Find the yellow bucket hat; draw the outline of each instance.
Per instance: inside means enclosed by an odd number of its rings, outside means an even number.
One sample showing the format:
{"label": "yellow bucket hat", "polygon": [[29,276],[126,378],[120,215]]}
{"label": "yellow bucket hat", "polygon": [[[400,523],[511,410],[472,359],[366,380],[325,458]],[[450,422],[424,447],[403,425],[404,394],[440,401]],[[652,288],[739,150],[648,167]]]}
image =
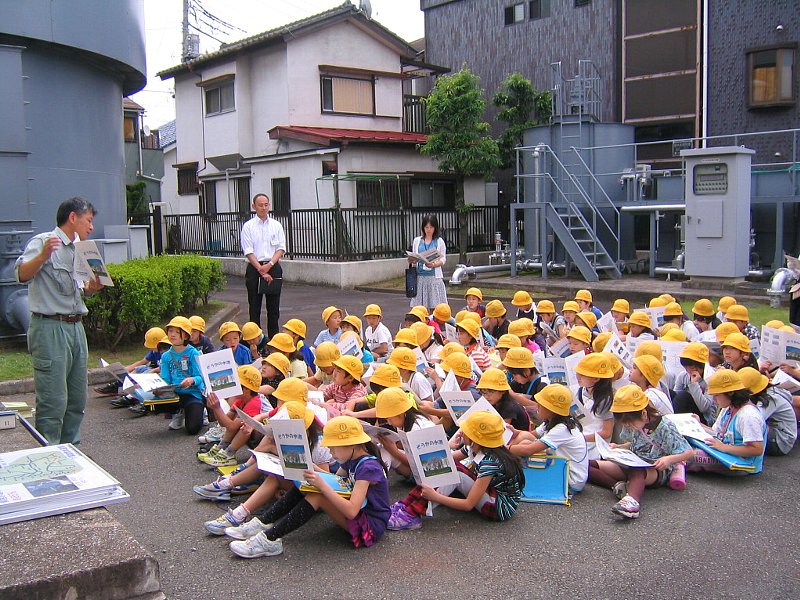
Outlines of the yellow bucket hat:
{"label": "yellow bucket hat", "polygon": [[657,387],[660,381],[665,376],[665,370],[661,360],[655,358],[649,355],[642,355],[633,359],[634,364],[652,387]]}
{"label": "yellow bucket hat", "polygon": [[265,361],[276,369],[285,376],[288,375],[291,370],[289,359],[284,354],[272,352],[263,360]]}
{"label": "yellow bucket hat", "polygon": [[252,340],[257,338],[262,335],[263,331],[256,323],[252,322],[246,322],[242,327],[242,339],[246,341]]}
{"label": "yellow bucket hat", "polygon": [[496,448],[503,445],[503,436],[505,432],[505,424],[502,418],[499,414],[479,410],[470,413],[460,426],[464,434],[471,440],[480,446],[488,448]]}
{"label": "yellow bucket hat", "polygon": [[398,331],[392,343],[395,344],[402,343],[410,345],[416,347],[419,345],[417,341],[417,335],[413,329],[409,328],[403,328]]}
{"label": "yellow bucket hat", "polygon": [[574,300],[577,301],[579,300],[591,303],[593,302],[592,293],[588,290],[582,289],[577,291]]}
{"label": "yellow bucket hat", "polygon": [[366,306],[363,315],[364,317],[371,316],[375,316],[382,317],[382,311],[380,306],[376,304],[370,304]]}
{"label": "yellow bucket hat", "polygon": [[663,358],[663,350],[660,344],[654,340],[646,340],[638,345],[634,354],[635,358],[645,354],[650,355],[660,360]]}
{"label": "yellow bucket hat", "polygon": [[571,390],[566,386],[559,384],[549,384],[533,396],[536,402],[556,414],[562,416],[569,416],[573,398]]}
{"label": "yellow bucket hat", "polygon": [[439,303],[434,309],[433,314],[434,318],[440,321],[445,322],[449,321],[452,317],[452,311],[448,303]]}
{"label": "yellow bucket hat", "polygon": [[499,338],[495,347],[497,349],[507,349],[516,348],[521,346],[521,342],[518,336],[513,334],[508,333],[503,335]]}
{"label": "yellow bucket hat", "polygon": [[752,350],[749,343],[749,338],[744,334],[736,332],[729,334],[721,344],[722,347],[733,347],[741,352],[751,354]]}
{"label": "yellow bucket hat", "polygon": [[552,301],[548,300],[540,300],[537,305],[537,313],[543,313],[548,314],[555,313],[555,306]]}
{"label": "yellow bucket hat", "polygon": [[327,322],[331,317],[334,313],[338,311],[343,317],[343,313],[344,314],[342,310],[334,306],[327,306],[322,312],[322,319],[323,323],[327,325]]}
{"label": "yellow bucket hat", "polygon": [[596,325],[597,321],[597,317],[593,312],[589,311],[582,311],[577,314],[577,318],[579,318],[585,325],[589,330],[593,329]]}
{"label": "yellow bucket hat", "polygon": [[403,414],[413,407],[413,403],[406,393],[399,387],[388,387],[377,394],[375,403],[376,415],[378,418],[385,419]]}
{"label": "yellow bucket hat", "polygon": [[708,383],[707,393],[712,394],[718,394],[729,393],[740,390],[745,389],[745,387],[740,376],[735,371],[727,369],[719,369],[709,378]]}
{"label": "yellow bucket hat", "polygon": [[305,338],[307,329],[305,324],[302,320],[298,319],[290,319],[284,324],[283,328],[297,335],[302,338]]}
{"label": "yellow bucket hat", "polygon": [[725,319],[728,321],[745,321],[749,322],[749,311],[744,305],[734,304],[727,309],[725,313]]}
{"label": "yellow bucket hat", "polygon": [[591,333],[589,329],[585,327],[581,326],[575,326],[568,332],[567,337],[580,341],[588,345],[591,345]]}
{"label": "yellow bucket hat", "polygon": [[298,401],[306,404],[308,400],[308,388],[305,382],[298,378],[292,377],[288,377],[280,382],[271,396],[283,402]]}
{"label": "yellow bucket hat", "polygon": [[480,289],[476,287],[472,287],[468,289],[464,295],[465,299],[468,296],[474,296],[478,298],[481,302],[483,301],[483,297],[482,293]]}
{"label": "yellow bucket hat", "polygon": [[767,388],[769,382],[769,378],[761,373],[757,370],[751,367],[743,367],[737,372],[745,388],[749,390],[752,395],[758,394]]}
{"label": "yellow bucket hat", "polygon": [[625,299],[616,299],[613,304],[611,308],[612,311],[618,312],[626,314],[626,315],[630,313],[630,307],[629,302]]}
{"label": "yellow bucket hat", "polygon": [[398,369],[395,365],[388,363],[377,365],[370,380],[370,384],[374,383],[385,388],[396,387],[401,387],[402,385],[401,375]]}
{"label": "yellow bucket hat", "polygon": [[649,399],[637,385],[633,384],[629,384],[618,389],[614,395],[610,411],[613,413],[624,413],[640,411],[647,407],[649,403]]}
{"label": "yellow bucket hat", "polygon": [[468,356],[462,352],[453,352],[442,361],[441,365],[443,370],[447,373],[452,370],[456,376],[464,378],[471,378],[472,374],[471,362]]}
{"label": "yellow bucket hat", "polygon": [[329,420],[324,426],[321,444],[327,447],[334,447],[355,445],[370,442],[371,438],[365,433],[362,426],[357,419],[349,416],[338,416]]}
{"label": "yellow bucket hat", "polygon": [[356,356],[346,355],[341,357],[337,360],[333,362],[334,366],[339,368],[346,372],[358,382],[363,374],[363,364]]}
{"label": "yellow bucket hat", "polygon": [[476,386],[479,389],[484,389],[496,391],[505,391],[511,389],[507,378],[504,372],[496,368],[490,368],[485,370]]}
{"label": "yellow bucket hat", "polygon": [[591,353],[582,358],[576,366],[575,371],[580,374],[589,377],[603,379],[610,379],[614,376],[616,369],[616,361],[611,360],[612,356],[604,352],[598,353]]}
{"label": "yellow bucket hat", "polygon": [[567,311],[571,311],[576,313],[580,312],[580,308],[578,304],[573,299],[564,303],[562,308],[562,312]]}
{"label": "yellow bucket hat", "polygon": [[403,347],[394,348],[387,360],[387,364],[392,365],[399,369],[414,371],[416,368],[416,353],[411,349]]}
{"label": "yellow bucket hat", "polygon": [[234,322],[225,322],[220,325],[219,331],[219,337],[220,339],[229,333],[233,332],[237,332],[241,335],[241,330],[238,325]]}
{"label": "yellow bucket hat", "polygon": [[163,328],[158,327],[154,327],[149,329],[145,334],[144,343],[144,347],[151,349],[156,349],[161,340],[167,337],[165,332]]}
{"label": "yellow bucket hat", "polygon": [[712,317],[715,313],[713,305],[709,299],[703,298],[696,301],[693,306],[692,310],[693,314],[704,317]]}
{"label": "yellow bucket hat", "polygon": [[535,368],[535,364],[532,352],[528,348],[514,347],[509,349],[502,363],[505,367],[523,369],[527,368],[531,369]]}
{"label": "yellow bucket hat", "polygon": [[456,325],[457,329],[461,329],[467,332],[472,338],[477,340],[481,328],[480,324],[471,319],[466,319],[466,318]]}
{"label": "yellow bucket hat", "polygon": [[267,345],[282,352],[291,353],[296,350],[294,343],[290,335],[285,333],[276,333],[269,341]]}
{"label": "yellow bucket hat", "polygon": [[707,363],[709,358],[709,348],[703,342],[691,342],[683,349],[678,358],[683,358],[700,363]]}
{"label": "yellow bucket hat", "polygon": [[188,334],[191,334],[192,328],[191,323],[188,318],[181,316],[174,316],[167,325],[165,329],[169,329],[171,327],[175,327],[180,329],[184,331]]}
{"label": "yellow bucket hat", "polygon": [[717,311],[724,314],[730,306],[735,305],[737,302],[735,298],[730,296],[723,296],[718,303]]}
{"label": "yellow bucket hat", "polygon": [[201,317],[197,315],[189,316],[189,320],[191,324],[193,329],[196,329],[205,334],[206,324],[205,320]]}
{"label": "yellow bucket hat", "polygon": [[245,365],[237,367],[237,373],[239,377],[241,385],[254,392],[258,393],[262,380],[260,372],[254,367],[250,365]]}
{"label": "yellow bucket hat", "polygon": [[522,307],[530,305],[533,301],[530,295],[527,291],[521,290],[515,291],[515,293],[511,302],[513,306]]}
{"label": "yellow bucket hat", "polygon": [[644,327],[651,328],[651,322],[650,318],[646,313],[639,311],[634,311],[630,316],[628,320],[629,324],[634,325],[638,325]]}
{"label": "yellow bucket hat", "polygon": [[315,358],[314,363],[319,367],[328,367],[333,366],[334,362],[340,358],[341,354],[339,348],[335,343],[326,341],[319,344],[315,350]]}
{"label": "yellow bucket hat", "polygon": [[495,299],[491,301],[486,305],[486,309],[485,313],[487,317],[492,318],[498,318],[506,314],[507,310],[504,306],[500,300]]}
{"label": "yellow bucket hat", "polygon": [[310,427],[315,418],[315,413],[303,403],[295,401],[289,401],[284,404],[289,419],[303,419],[306,430]]}

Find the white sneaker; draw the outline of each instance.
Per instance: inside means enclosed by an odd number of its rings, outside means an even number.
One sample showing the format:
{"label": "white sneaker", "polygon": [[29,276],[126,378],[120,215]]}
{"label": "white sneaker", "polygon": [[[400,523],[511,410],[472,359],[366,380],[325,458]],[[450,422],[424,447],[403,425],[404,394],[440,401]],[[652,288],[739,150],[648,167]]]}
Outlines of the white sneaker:
{"label": "white sneaker", "polygon": [[198,441],[200,444],[215,443],[220,442],[226,430],[225,428],[219,425],[214,425],[206,431],[206,433],[198,437]]}
{"label": "white sneaker", "polygon": [[267,538],[264,532],[261,532],[256,535],[244,541],[234,541],[230,543],[230,549],[237,555],[243,558],[255,558],[265,556],[275,556],[281,554],[283,550],[281,539],[272,541]]}
{"label": "white sneaker", "polygon": [[257,517],[253,517],[251,520],[237,527],[227,527],[224,532],[226,536],[230,537],[237,540],[246,540],[262,532],[265,532],[271,528],[272,524],[263,524]]}
{"label": "white sneaker", "polygon": [[171,420],[168,426],[170,430],[178,430],[184,428],[185,424],[185,418],[183,412],[178,412],[180,413],[175,414]]}
{"label": "white sneaker", "polygon": [[207,426],[209,425],[209,421],[207,411],[204,410],[203,413],[203,417],[202,426]]}

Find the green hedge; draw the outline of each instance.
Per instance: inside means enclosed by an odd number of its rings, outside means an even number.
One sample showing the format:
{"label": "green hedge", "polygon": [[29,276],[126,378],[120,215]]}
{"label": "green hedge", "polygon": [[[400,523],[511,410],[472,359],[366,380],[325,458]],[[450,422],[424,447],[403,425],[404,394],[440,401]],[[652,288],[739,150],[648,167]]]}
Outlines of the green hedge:
{"label": "green hedge", "polygon": [[141,340],[143,333],[150,327],[163,325],[174,316],[180,314],[188,316],[200,302],[206,303],[210,294],[224,287],[225,281],[220,262],[206,257],[190,255],[175,256],[160,256],[134,260],[107,266],[115,285],[104,289],[86,300],[89,313],[86,323],[87,336],[93,341],[105,344],[112,348],[121,342]]}

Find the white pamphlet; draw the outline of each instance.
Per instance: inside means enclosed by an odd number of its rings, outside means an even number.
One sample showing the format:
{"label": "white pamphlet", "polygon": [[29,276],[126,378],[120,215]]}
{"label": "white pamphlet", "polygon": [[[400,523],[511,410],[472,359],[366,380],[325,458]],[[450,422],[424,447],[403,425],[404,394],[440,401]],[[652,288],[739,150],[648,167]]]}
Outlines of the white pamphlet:
{"label": "white pamphlet", "polygon": [[82,281],[87,282],[95,278],[104,286],[113,287],[114,284],[96,244],[94,240],[84,240],[73,243],[75,247],[74,262],[74,269],[76,277]]}
{"label": "white pamphlet", "polygon": [[460,479],[444,429],[440,424],[435,426],[403,433],[400,437],[405,451],[409,459],[409,464],[414,463],[411,469],[417,484],[435,487],[458,483]]}
{"label": "white pamphlet", "polygon": [[701,426],[698,420],[690,413],[679,413],[663,415],[663,417],[673,423],[680,434],[684,436],[704,441],[713,436]]}
{"label": "white pamphlet", "polygon": [[652,468],[653,464],[644,460],[630,450],[623,448],[612,448],[598,432],[595,436],[595,445],[602,459],[609,460],[623,466],[641,468]]}
{"label": "white pamphlet", "polygon": [[445,331],[445,338],[447,342],[452,342],[459,343],[457,333],[455,326],[449,323],[444,323]]}
{"label": "white pamphlet", "polygon": [[461,421],[465,414],[475,403],[472,393],[468,391],[442,391],[440,394],[442,400],[457,426]]}
{"label": "white pamphlet", "polygon": [[239,408],[237,406],[235,409],[238,417],[255,431],[259,432],[263,435],[271,437],[272,433],[271,425],[266,425],[247,414]]}
{"label": "white pamphlet", "polygon": [[274,454],[250,450],[256,460],[256,465],[258,470],[267,473],[275,475],[283,478],[284,474],[280,458]]}
{"label": "white pamphlet", "polygon": [[563,358],[566,378],[566,385],[573,388],[578,386],[577,374],[575,370],[577,364],[587,355],[582,352],[579,352]]}
{"label": "white pamphlet", "polygon": [[314,467],[304,421],[301,419],[272,419],[270,423],[285,479],[304,481],[304,471],[313,471]]}
{"label": "white pamphlet", "polygon": [[198,357],[199,366],[205,383],[206,394],[213,392],[220,398],[228,398],[242,395],[242,388],[238,373],[238,366],[234,359],[232,350],[228,347],[218,351],[207,354],[203,354]]}
{"label": "white pamphlet", "polygon": [[613,333],[603,349],[604,352],[608,352],[616,356],[625,367],[630,370],[633,368],[633,355],[625,343],[620,339],[616,333]]}
{"label": "white pamphlet", "polygon": [[569,346],[569,338],[564,338],[557,341],[551,346],[549,348],[550,355],[553,357],[559,357],[564,358],[571,353]]}

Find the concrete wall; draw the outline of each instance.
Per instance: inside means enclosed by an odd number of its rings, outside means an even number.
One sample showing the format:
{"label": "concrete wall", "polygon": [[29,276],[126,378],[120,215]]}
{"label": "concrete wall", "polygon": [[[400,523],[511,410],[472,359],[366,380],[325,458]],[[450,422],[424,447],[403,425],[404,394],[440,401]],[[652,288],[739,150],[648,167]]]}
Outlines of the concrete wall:
{"label": "concrete wall", "polygon": [[197,87],[196,83],[200,81],[200,77],[194,73],[176,76],[174,80],[175,88],[176,128],[177,152],[175,164],[181,164],[191,162],[199,162],[198,170],[204,168],[203,140],[204,136],[203,117],[203,102],[202,89]]}

